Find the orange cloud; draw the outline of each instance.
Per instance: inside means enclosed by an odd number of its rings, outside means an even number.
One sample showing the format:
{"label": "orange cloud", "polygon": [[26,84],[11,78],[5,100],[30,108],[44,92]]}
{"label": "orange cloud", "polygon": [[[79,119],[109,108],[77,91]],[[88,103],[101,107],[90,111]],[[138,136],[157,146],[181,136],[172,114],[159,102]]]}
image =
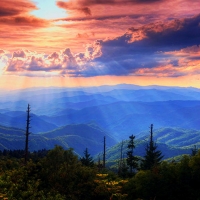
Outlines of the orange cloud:
{"label": "orange cloud", "polygon": [[[65,1],[57,0],[57,6],[61,8],[66,10],[68,14],[70,14],[69,18],[73,18],[79,16],[84,16],[83,13],[87,16],[91,16],[95,18],[102,16],[106,17],[113,16],[128,16],[132,15],[149,16],[146,18],[146,22],[149,23],[148,18],[154,18],[154,21],[162,20],[171,18],[171,19],[179,17],[189,17],[200,12],[198,8],[200,2],[196,1],[192,1],[186,0],[175,1],[171,0],[167,1],[163,0],[105,0],[71,0]],[[155,9],[155,7],[158,8],[159,9]]]}
{"label": "orange cloud", "polygon": [[40,27],[45,27],[50,23],[45,20],[36,18],[37,17],[31,16],[18,16],[14,17],[4,17],[0,18],[0,24],[3,26],[11,28],[10,26],[17,26],[22,29],[23,27],[23,29],[28,27],[31,28],[35,28],[33,29]]}
{"label": "orange cloud", "polygon": [[2,55],[6,52],[4,50],[0,49],[0,55]]}
{"label": "orange cloud", "polygon": [[200,49],[199,45],[192,45],[194,46],[190,46],[182,49],[178,51],[173,51],[167,52],[164,54],[178,57],[182,57],[189,58],[196,57],[197,59],[198,55],[200,59]]}
{"label": "orange cloud", "polygon": [[176,67],[171,64],[166,65],[153,68],[144,68],[136,70],[134,73],[135,76],[144,76],[165,77],[174,77],[174,78],[178,77],[195,75],[199,75],[200,73],[200,62],[195,60],[195,61],[184,62],[186,61],[181,59],[179,61],[179,66],[176,66]]}
{"label": "orange cloud", "polygon": [[0,17],[12,16],[16,16],[21,14],[23,13],[27,13],[33,10],[37,9],[37,8],[32,2],[25,0],[1,0],[0,9]]}
{"label": "orange cloud", "polygon": [[0,25],[3,26],[5,25],[10,26],[18,26],[19,29],[22,25],[22,27],[26,26],[25,27],[29,26],[30,27],[38,27],[45,26],[49,23],[46,20],[40,19],[29,14],[30,12],[37,9],[37,7],[31,1],[23,0],[17,0],[19,1],[11,0],[1,0],[0,9]]}
{"label": "orange cloud", "polygon": [[[62,1],[60,0],[56,2],[58,7],[66,10],[67,17],[62,19],[55,19],[56,23],[60,22],[60,26],[71,32],[72,28],[76,32],[76,36],[79,34],[91,35],[89,38],[85,37],[74,37],[74,40],[78,39],[82,46],[84,40],[85,44],[86,43],[92,40],[102,40],[121,36],[131,28],[136,30],[133,35],[132,41],[137,41],[142,39],[146,37],[145,34],[146,29],[142,31],[141,27],[150,24],[148,29],[153,29],[158,32],[162,32],[163,28],[159,23],[163,21],[162,25],[166,23],[168,24],[168,30],[170,30],[170,26],[178,29],[182,26],[174,21],[170,23],[168,21],[179,18],[191,17],[199,13],[199,8],[198,10],[199,2],[197,1],[191,1],[185,0],[175,1],[171,0],[167,1],[162,0],[158,1],[136,0],[110,0],[106,1],[100,0],[74,0]],[[88,12],[84,13],[82,9],[87,8]],[[91,32],[95,33],[94,37]]]}
{"label": "orange cloud", "polygon": [[[183,27],[195,20],[187,18],[186,20],[177,18],[180,17],[190,16],[199,12],[198,8],[199,2],[195,1],[181,0],[177,1],[147,0],[81,0],[57,1],[57,6],[66,10],[68,18],[62,19],[57,19],[49,21],[30,15],[31,11],[37,9],[36,5],[32,1],[26,0],[2,0],[0,4],[0,14],[1,36],[0,35],[1,48],[12,51],[12,60],[9,56],[5,74],[14,74],[35,76],[50,75],[85,76],[109,75],[133,75],[134,73],[138,76],[144,75],[149,76],[155,75],[162,76],[181,76],[187,73],[198,73],[197,69],[199,56],[199,51],[193,47],[186,49],[179,50],[187,45],[182,41],[190,41],[192,37],[187,40],[189,26]],[[183,46],[170,49],[176,46],[176,41],[185,35],[185,38],[179,42]],[[31,50],[29,51],[15,51],[21,48]],[[152,53],[145,53],[147,46]],[[180,33],[184,28],[185,34]],[[93,41],[101,41],[103,45],[99,43]],[[60,51],[60,49],[69,49],[65,51]],[[5,53],[0,51],[0,56]],[[172,35],[172,37],[165,37],[168,35]],[[180,49],[175,52],[174,49]],[[194,45],[194,43],[188,45]]]}

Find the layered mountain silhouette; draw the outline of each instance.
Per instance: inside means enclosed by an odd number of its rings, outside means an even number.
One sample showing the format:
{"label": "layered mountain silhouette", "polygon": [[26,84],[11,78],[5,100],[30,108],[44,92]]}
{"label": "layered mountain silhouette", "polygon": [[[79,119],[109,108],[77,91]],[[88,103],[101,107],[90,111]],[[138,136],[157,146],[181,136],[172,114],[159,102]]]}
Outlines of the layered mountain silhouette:
{"label": "layered mountain silhouette", "polygon": [[[30,147],[31,150],[38,149],[42,147],[53,148],[55,144],[61,145],[67,148],[72,147],[80,154],[86,148],[90,147],[93,154],[100,152],[104,136],[107,137],[109,147],[116,144],[122,140],[126,140],[132,134],[139,138],[148,136],[149,126],[153,123],[156,130],[163,130],[159,132],[155,132],[155,138],[161,143],[179,148],[199,144],[198,130],[200,130],[200,90],[196,88],[167,87],[161,86],[142,86],[121,84],[121,85],[78,88],[58,88],[54,87],[44,88],[30,88],[22,90],[8,91],[0,94],[0,125],[6,129],[15,132],[17,130],[21,131],[21,135],[16,135],[17,140],[12,139],[11,134],[6,135],[3,130],[1,148],[24,147],[23,140],[26,123],[26,114],[27,105],[30,104],[31,108],[31,130],[32,143]],[[179,138],[175,137],[181,133],[185,133]],[[196,132],[196,136],[192,135]]]}
{"label": "layered mountain silhouette", "polygon": [[[103,150],[103,141],[106,136],[106,144],[108,148],[116,144],[116,140],[106,132],[100,128],[94,125],[90,124],[89,125],[85,124],[77,124],[75,125],[70,125],[64,126],[49,132],[38,134],[30,134],[29,139],[29,150],[31,151],[43,149],[52,149],[56,145],[62,146],[66,149],[73,148],[78,155],[82,155],[85,149],[88,148],[92,155],[99,153]],[[24,149],[25,145],[25,131],[21,129],[6,127],[4,126],[0,126],[0,150],[7,149],[12,149],[10,150],[19,149]]]}

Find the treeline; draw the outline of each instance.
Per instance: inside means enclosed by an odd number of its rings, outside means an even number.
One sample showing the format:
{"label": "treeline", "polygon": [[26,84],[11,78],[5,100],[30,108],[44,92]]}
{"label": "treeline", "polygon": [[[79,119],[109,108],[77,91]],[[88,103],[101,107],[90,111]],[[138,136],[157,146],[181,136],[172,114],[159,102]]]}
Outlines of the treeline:
{"label": "treeline", "polygon": [[[24,158],[25,156],[25,150],[20,149],[16,150],[12,150],[4,149],[5,150],[0,150],[0,157],[1,159],[5,157],[14,158]],[[48,152],[48,150],[44,149],[40,150],[31,152],[28,152],[28,157],[34,160],[40,158],[42,158],[46,156]]]}
{"label": "treeline", "polygon": [[[200,153],[196,147],[192,150],[192,154],[183,156],[179,162],[175,161],[162,161],[163,156],[162,152],[157,149],[157,146],[153,139],[153,124],[150,125],[150,136],[145,149],[145,154],[143,158],[139,158],[134,154],[135,144],[135,136],[131,135],[128,141],[126,156],[124,156],[122,151],[123,147],[123,141],[119,150],[121,154],[118,165],[118,170],[114,172],[106,168],[105,159],[103,163],[99,160],[95,162],[86,148],[84,152],[84,156],[80,158],[74,153],[72,149],[64,150],[62,147],[58,146],[51,150],[44,149],[39,151],[28,153],[25,160],[26,150],[6,150],[0,151],[0,195],[11,200],[94,200],[112,200],[116,199],[120,200],[124,199],[131,200],[200,200],[200,194],[199,188],[200,180]],[[104,144],[104,155],[106,155],[105,148],[105,141]]]}
{"label": "treeline", "polygon": [[[88,200],[97,199],[101,200],[111,198],[112,192],[108,190],[102,174],[106,171],[101,171],[100,174],[98,167],[93,163],[92,159],[88,164],[86,157],[80,159],[74,154],[72,149],[64,150],[61,146],[56,146],[55,148],[49,151],[46,156],[35,161],[29,159],[25,165],[24,158],[13,158],[2,156],[0,160],[0,193],[9,199],[16,200],[22,200],[26,199],[35,200],[46,200],[62,200],[67,199],[74,200],[83,199]],[[116,178],[112,172],[108,177],[107,171],[106,176],[110,181]]]}
{"label": "treeline", "polygon": [[159,166],[155,166],[150,170],[140,170],[135,176],[131,178],[123,188],[123,192],[127,193],[128,195],[127,199],[134,200],[138,199],[149,200],[200,200],[200,192],[199,188],[200,182],[200,151],[194,156],[183,156],[179,162],[169,162],[171,163],[165,161],[161,162]]}
{"label": "treeline", "polygon": [[106,169],[99,169],[98,164],[93,161],[87,151],[84,152],[84,156],[82,158],[78,158],[74,153],[72,149],[64,150],[61,146],[57,146],[53,149],[48,151],[46,156],[34,160],[30,159],[24,165],[24,158],[15,158],[7,156],[2,156],[0,160],[0,197],[2,195],[12,200],[67,200],[91,200],[95,199],[104,200],[124,199],[131,200],[154,200],[198,200],[200,197],[200,192],[199,188],[200,182],[200,152],[199,152],[192,156],[188,155],[183,156],[179,162],[171,162],[163,161],[153,165],[150,169],[139,169],[132,174],[132,177],[128,176],[124,178],[119,174],[113,172]]}

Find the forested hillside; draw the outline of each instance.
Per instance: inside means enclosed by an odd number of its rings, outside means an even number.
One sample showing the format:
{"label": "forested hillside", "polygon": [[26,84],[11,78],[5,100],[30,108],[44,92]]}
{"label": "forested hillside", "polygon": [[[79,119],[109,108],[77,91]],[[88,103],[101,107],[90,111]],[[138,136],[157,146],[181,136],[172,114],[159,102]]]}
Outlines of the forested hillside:
{"label": "forested hillside", "polygon": [[[25,89],[17,100],[14,90],[1,98],[0,113],[0,192],[6,198],[17,199],[71,199],[75,200],[84,199],[131,199],[135,200],[142,199],[185,199],[198,199],[200,196],[194,183],[199,184],[200,178],[198,172],[200,155],[197,151],[200,147],[200,118],[198,114],[200,110],[200,90],[193,88],[163,87],[154,86],[142,87],[131,85],[118,85],[116,86],[105,86],[85,88],[43,88]],[[25,139],[28,132],[28,152],[24,151],[25,147]],[[26,106],[30,104],[30,118],[27,118]],[[25,155],[29,157],[25,163]],[[27,122],[30,126],[27,131]],[[167,194],[165,190],[171,190]]]}
{"label": "forested hillside", "polygon": [[[54,200],[63,200],[67,199],[80,200],[90,200],[94,199],[105,200],[115,199],[134,200],[143,199],[174,200],[181,199],[197,200],[200,196],[199,188],[200,180],[200,152],[190,156],[182,156],[179,161],[167,162],[165,161],[152,165],[150,169],[143,169],[138,166],[137,170],[132,173],[129,172],[128,166],[125,161],[120,171],[114,172],[101,166],[98,162],[93,162],[92,158],[87,152],[82,159],[77,157],[71,149],[65,150],[61,147],[57,146],[46,154],[41,155],[36,153],[28,156],[32,158],[25,165],[23,158],[12,157],[11,154],[4,155],[0,154],[0,197],[6,199],[13,200],[28,199],[37,200],[41,199]],[[88,160],[88,162],[83,162],[83,160]]]}
{"label": "forested hillside", "polygon": [[[40,134],[30,134],[29,139],[29,149],[32,153],[35,150],[48,149],[52,149],[55,145],[59,145],[66,149],[73,148],[75,152],[79,155],[81,155],[87,146],[92,153],[92,156],[102,151],[103,147],[103,138],[105,135],[107,142],[107,146],[108,148],[115,144],[116,144],[116,140],[112,137],[106,132],[101,129],[97,126],[90,124],[92,125],[80,124],[76,125],[68,125],[52,131]],[[24,149],[25,145],[25,131],[20,129],[5,127],[0,125],[0,151],[5,149],[9,150]]]}
{"label": "forested hillside", "polygon": [[[142,87],[131,85],[119,85],[115,86],[105,86],[90,88],[47,88],[29,89],[22,91],[21,99],[17,100],[14,92],[7,94],[7,100],[2,97],[2,107],[0,124],[3,124],[0,133],[1,138],[0,145],[1,149],[24,149],[24,137],[26,117],[26,102],[31,101],[31,106],[30,151],[38,150],[43,148],[52,149],[56,144],[62,146],[66,149],[72,147],[79,156],[85,148],[89,148],[92,155],[102,154],[103,144],[103,137],[106,136],[106,147],[108,151],[108,158],[117,158],[118,153],[115,147],[111,148],[114,145],[119,145],[122,140],[126,141],[131,134],[135,135],[139,145],[137,145],[136,150],[137,155],[142,156],[145,142],[148,137],[148,133],[149,125],[154,123],[155,130],[154,137],[165,154],[165,158],[167,158],[187,153],[195,146],[199,147],[199,131],[200,126],[198,112],[200,105],[200,93],[198,89],[192,88],[162,87],[154,86]],[[39,105],[43,97],[43,106]]]}

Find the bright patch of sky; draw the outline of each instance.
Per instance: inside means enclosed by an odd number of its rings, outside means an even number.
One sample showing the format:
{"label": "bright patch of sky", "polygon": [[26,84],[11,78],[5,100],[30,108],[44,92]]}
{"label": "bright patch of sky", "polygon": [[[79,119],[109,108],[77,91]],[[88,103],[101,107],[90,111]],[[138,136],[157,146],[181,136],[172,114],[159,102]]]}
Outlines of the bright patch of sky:
{"label": "bright patch of sky", "polygon": [[6,63],[1,60],[0,61],[0,75],[3,74],[3,71],[5,67]]}
{"label": "bright patch of sky", "polygon": [[38,10],[34,10],[34,11],[30,13],[40,18],[47,19],[54,19],[63,18],[67,17],[67,14],[65,10],[59,8],[56,4],[56,0],[34,0],[33,2],[35,3],[38,8]]}

